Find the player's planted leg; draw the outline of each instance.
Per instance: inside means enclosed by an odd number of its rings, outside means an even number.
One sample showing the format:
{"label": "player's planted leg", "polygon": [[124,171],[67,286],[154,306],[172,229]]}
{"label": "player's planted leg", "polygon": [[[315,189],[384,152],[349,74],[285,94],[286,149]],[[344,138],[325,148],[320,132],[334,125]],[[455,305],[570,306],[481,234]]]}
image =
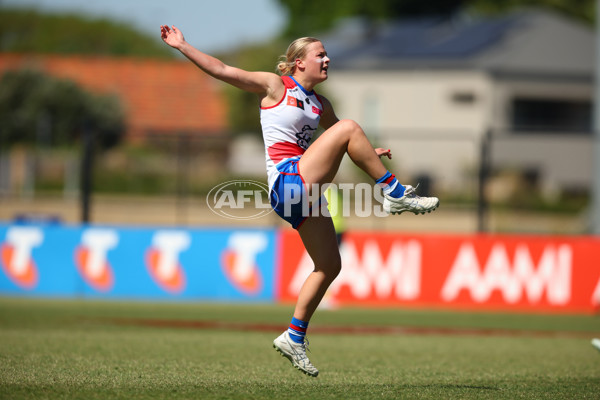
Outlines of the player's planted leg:
{"label": "player's planted leg", "polygon": [[317,368],[311,363],[306,354],[307,348],[307,341],[305,340],[301,343],[297,343],[291,339],[288,331],[286,331],[273,341],[273,347],[283,356],[290,360],[293,366],[309,376],[317,377],[319,372]]}
{"label": "player's planted leg", "polygon": [[317,376],[318,371],[306,356],[307,347],[304,338],[309,322],[328,288],[341,270],[341,258],[337,246],[337,239],[331,217],[320,215],[309,217],[298,230],[306,250],[314,263],[314,269],[307,277],[299,292],[293,316],[288,329],[273,342],[274,348],[291,361],[294,367],[311,376]]}

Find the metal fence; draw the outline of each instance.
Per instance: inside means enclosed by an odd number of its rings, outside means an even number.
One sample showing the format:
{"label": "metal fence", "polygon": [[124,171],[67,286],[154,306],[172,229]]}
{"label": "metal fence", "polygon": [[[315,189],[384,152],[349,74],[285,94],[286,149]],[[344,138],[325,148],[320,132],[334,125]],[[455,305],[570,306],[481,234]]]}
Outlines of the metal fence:
{"label": "metal fence", "polygon": [[[217,225],[233,222],[221,220],[207,211],[205,196],[212,187],[229,179],[246,178],[266,182],[263,148],[257,135],[254,139],[178,134],[147,137],[135,144],[122,145],[115,149],[100,151],[84,141],[74,148],[20,147],[2,148],[0,154],[0,220],[10,220],[21,217],[55,218],[65,222],[120,223],[175,225]],[[470,231],[487,232],[524,231],[558,233],[586,233],[587,207],[592,177],[592,152],[593,136],[589,134],[529,134],[500,131],[474,132],[428,132],[379,132],[371,137],[374,144],[392,148],[394,159],[385,162],[404,183],[420,184],[420,195],[437,195],[442,201],[439,218],[417,221],[407,217],[399,224],[379,219],[348,221],[351,229],[408,229],[441,230],[435,225],[445,216],[449,220],[442,230]],[[365,176],[346,160],[339,172],[339,181],[365,181]],[[272,226],[281,224],[275,215],[248,224]],[[534,218],[524,228],[523,221],[534,216],[544,216],[536,229]],[[451,221],[453,214],[471,222],[461,224]],[[246,140],[255,145],[240,148],[236,143]]]}

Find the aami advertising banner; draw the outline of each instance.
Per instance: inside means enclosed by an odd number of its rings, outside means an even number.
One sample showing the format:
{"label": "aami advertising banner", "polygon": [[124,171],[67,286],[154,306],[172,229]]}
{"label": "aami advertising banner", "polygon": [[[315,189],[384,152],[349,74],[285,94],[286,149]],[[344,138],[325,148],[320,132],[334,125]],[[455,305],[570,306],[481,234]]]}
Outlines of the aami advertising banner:
{"label": "aami advertising banner", "polygon": [[[346,235],[340,249],[342,256],[342,271],[326,294],[325,302],[340,305],[423,306],[449,308],[510,310],[556,312],[598,312],[600,308],[600,239],[589,237],[546,237],[479,235],[407,235],[387,233],[365,233],[353,232]],[[294,301],[304,280],[314,266],[304,250],[296,232],[284,231],[280,233],[280,244],[277,298],[285,302]]]}
{"label": "aami advertising banner", "polygon": [[0,225],[0,293],[41,296],[70,296],[151,299],[245,300],[273,301],[273,276],[276,233],[272,230],[167,229],[92,227],[68,227],[60,225],[39,226],[27,225]]}
{"label": "aami advertising banner", "polygon": [[[297,233],[293,230],[233,229],[179,229],[46,225],[0,225],[0,295],[11,295],[135,299],[172,299],[208,301],[270,301],[295,302],[302,283],[313,269],[313,263],[305,251]],[[574,312],[595,313],[600,311],[600,238],[589,237],[470,235],[420,235],[368,232],[349,232],[341,245],[343,269],[326,294],[325,303],[341,305],[396,306],[544,312]]]}

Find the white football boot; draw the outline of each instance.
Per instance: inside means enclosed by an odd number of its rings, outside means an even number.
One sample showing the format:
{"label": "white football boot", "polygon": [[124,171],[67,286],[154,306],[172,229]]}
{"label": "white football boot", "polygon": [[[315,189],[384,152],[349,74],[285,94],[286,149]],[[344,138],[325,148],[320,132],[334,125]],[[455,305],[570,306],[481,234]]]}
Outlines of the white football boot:
{"label": "white football boot", "polygon": [[408,211],[417,214],[423,214],[428,213],[439,207],[439,199],[436,197],[421,197],[416,194],[416,188],[406,184],[405,188],[405,192],[403,196],[399,198],[395,198],[388,195],[384,194],[384,199],[383,208],[387,213],[396,214],[400,214],[403,212]]}
{"label": "white football boot", "polygon": [[289,359],[293,366],[309,376],[316,377],[319,372],[312,364],[306,355],[307,345],[307,341],[302,343],[297,343],[291,340],[287,331],[284,332],[273,341],[273,347],[283,356]]}

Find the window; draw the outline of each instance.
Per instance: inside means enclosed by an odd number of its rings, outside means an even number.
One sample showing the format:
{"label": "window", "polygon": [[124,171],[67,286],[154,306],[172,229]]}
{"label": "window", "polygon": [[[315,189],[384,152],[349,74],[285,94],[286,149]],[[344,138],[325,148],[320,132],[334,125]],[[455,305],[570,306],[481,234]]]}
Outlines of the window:
{"label": "window", "polygon": [[451,97],[453,103],[460,105],[471,105],[475,103],[477,99],[475,93],[466,91],[462,91],[458,92],[454,92]]}
{"label": "window", "polygon": [[511,122],[513,130],[517,131],[540,132],[548,133],[553,132],[577,132],[588,133],[592,131],[592,105],[590,101],[580,100],[545,99],[525,98],[514,98],[512,105],[512,109]]}

